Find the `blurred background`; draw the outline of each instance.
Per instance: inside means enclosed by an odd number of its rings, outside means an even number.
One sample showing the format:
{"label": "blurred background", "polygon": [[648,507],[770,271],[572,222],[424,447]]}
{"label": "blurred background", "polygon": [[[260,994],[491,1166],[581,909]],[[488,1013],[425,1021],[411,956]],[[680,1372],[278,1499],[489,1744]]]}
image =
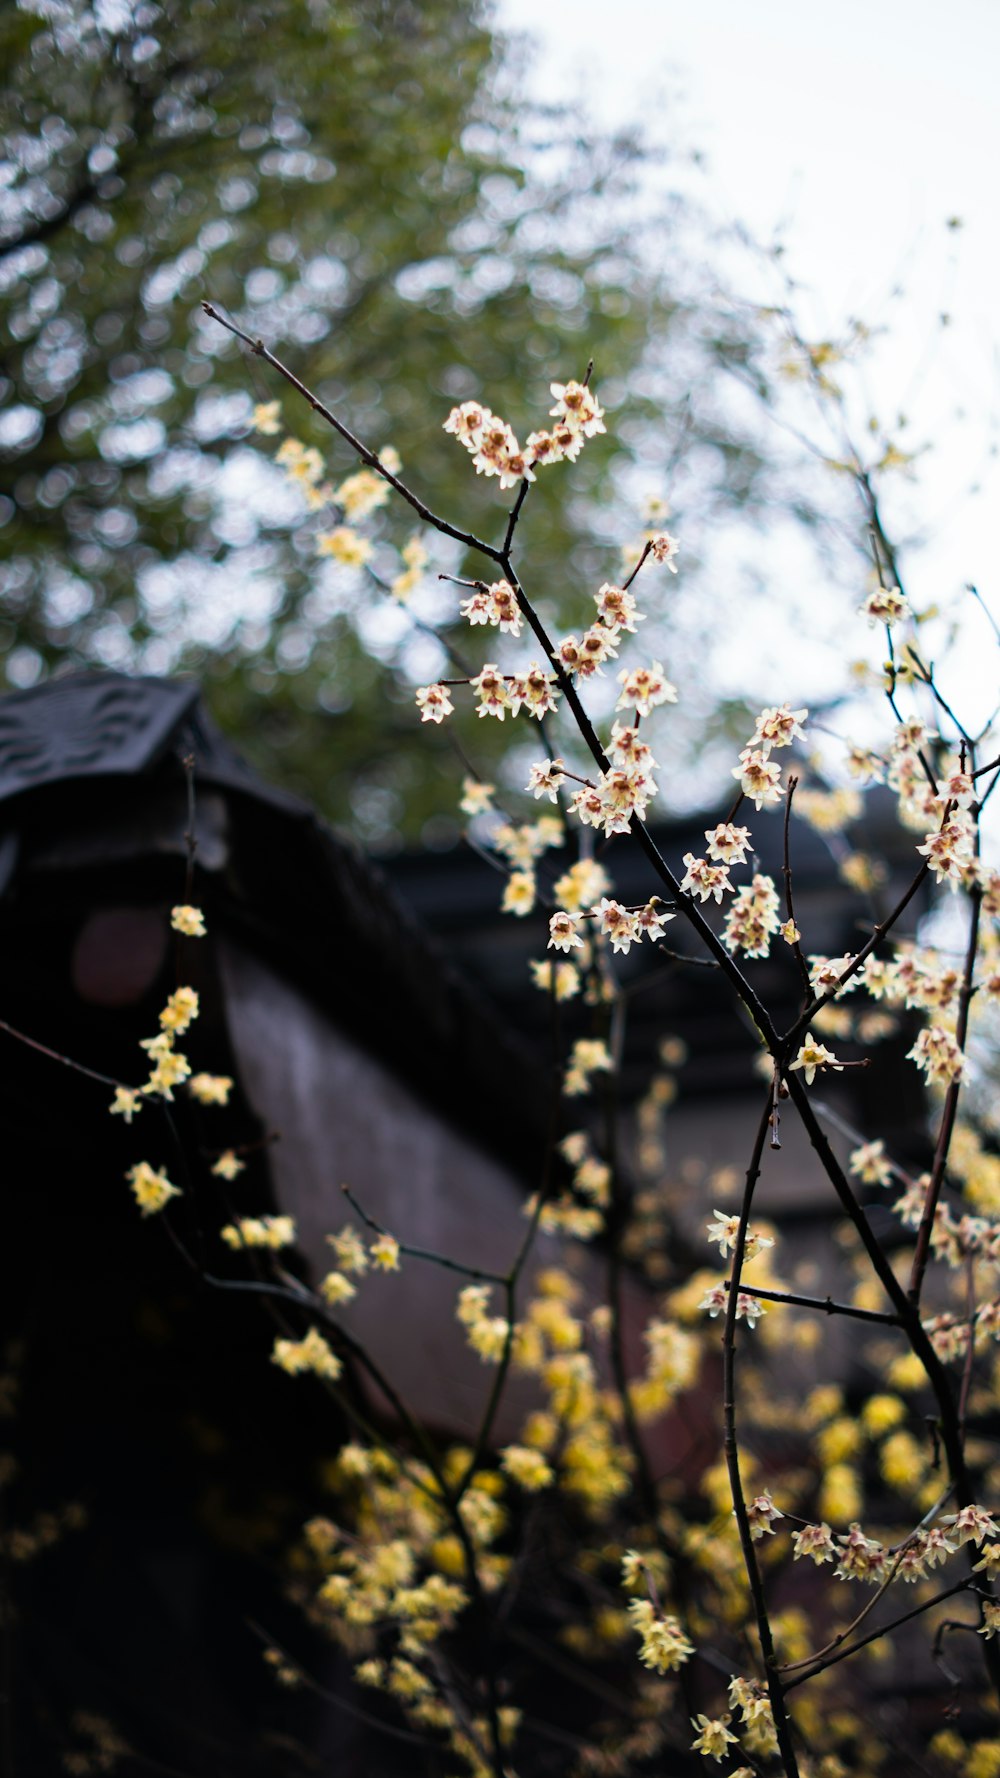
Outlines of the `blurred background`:
{"label": "blurred background", "polygon": [[[206,297],[269,345],[371,445],[399,450],[406,479],[438,512],[497,538],[510,500],[477,477],[441,424],[453,402],[482,396],[524,436],[546,422],[550,382],[593,372],[609,432],[538,478],[521,522],[524,583],[558,630],[586,624],[593,594],[656,515],[682,538],[681,576],[649,583],[641,648],[662,658],[682,697],[657,728],[667,815],[719,796],[751,706],[780,697],[817,706],[834,732],[855,735],[853,655],[878,663],[880,643],[853,619],[870,571],[863,514],[849,478],[823,466],[858,459],[885,481],[885,511],[921,596],[972,620],[960,677],[993,697],[993,638],[963,585],[996,574],[986,526],[996,495],[996,247],[987,192],[999,142],[987,87],[1000,25],[988,0],[957,0],[945,29],[936,9],[849,0],[830,21],[776,0],[746,12],[733,0],[706,9],[624,0],[613,15],[593,4],[379,0],[203,0],[197,5],[27,0],[0,12],[4,157],[0,167],[0,631],[8,689],[87,666],[198,676],[217,720],[268,776],[303,794],[375,851],[454,839],[455,784],[466,767],[522,785],[529,744],[497,762],[510,733],[461,712],[452,733],[417,724],[412,688],[449,670],[436,631],[462,646],[457,591],[435,577],[474,566],[425,536],[432,558],[405,606],[389,592],[414,526],[391,506],[366,525],[374,553],[362,569],[316,556],[316,537],[338,514],[310,512],[251,423],[255,405],[281,399],[283,428],[324,452],[334,485],[352,469],[350,456],[266,369],[200,311]],[[613,702],[612,680],[596,688],[595,711]]]}

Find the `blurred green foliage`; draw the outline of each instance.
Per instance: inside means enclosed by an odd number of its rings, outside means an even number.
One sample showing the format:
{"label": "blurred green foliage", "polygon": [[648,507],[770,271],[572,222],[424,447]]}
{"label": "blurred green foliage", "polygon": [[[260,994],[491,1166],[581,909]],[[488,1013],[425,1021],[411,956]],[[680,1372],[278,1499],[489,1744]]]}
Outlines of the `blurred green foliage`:
{"label": "blurred green foliage", "polygon": [[[198,674],[218,718],[259,766],[374,841],[415,833],[443,800],[439,774],[455,775],[445,736],[418,732],[410,685],[442,670],[436,650],[368,579],[316,560],[309,518],[248,433],[252,404],[282,396],[287,427],[327,452],[334,479],[349,470],[348,456],[199,307],[206,296],[261,336],[371,444],[399,447],[409,479],[436,509],[496,537],[509,499],[478,480],[440,423],[452,403],[480,393],[524,435],[544,422],[550,378],[579,375],[592,355],[609,418],[628,401],[629,427],[539,478],[523,519],[536,595],[563,622],[579,621],[589,589],[618,569],[608,508],[632,459],[644,459],[653,484],[680,439],[701,452],[707,498],[752,498],[760,460],[691,394],[717,358],[745,350],[682,271],[693,233],[679,201],[658,217],[637,192],[646,164],[636,142],[583,137],[572,117],[523,107],[517,54],[495,38],[484,6],[446,0],[201,0],[152,4],[121,0],[28,0],[0,11],[4,156],[0,169],[0,327],[5,341],[0,389],[0,625],[9,684],[87,664]],[[404,514],[385,516],[383,563],[411,531]],[[504,738],[463,720],[481,766]]]}

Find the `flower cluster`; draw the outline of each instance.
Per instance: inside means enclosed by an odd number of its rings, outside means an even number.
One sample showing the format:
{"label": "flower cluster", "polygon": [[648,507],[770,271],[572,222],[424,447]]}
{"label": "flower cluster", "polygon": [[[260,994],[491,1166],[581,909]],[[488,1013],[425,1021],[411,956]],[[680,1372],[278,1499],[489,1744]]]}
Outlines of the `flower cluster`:
{"label": "flower cluster", "polygon": [[509,425],[482,403],[470,400],[452,409],[444,423],[444,430],[456,437],[471,455],[477,474],[499,478],[500,489],[511,488],[521,481],[535,481],[535,467],[565,459],[576,460],[586,439],[604,431],[603,412],[589,388],[574,381],[550,386],[556,404],[549,412],[555,423],[551,428],[531,432],[523,449]]}
{"label": "flower cluster", "polygon": [[296,1226],[293,1218],[286,1215],[266,1215],[258,1218],[242,1218],[237,1223],[224,1226],[221,1231],[221,1238],[233,1250],[248,1248],[266,1248],[277,1251],[294,1244],[296,1237]]}
{"label": "flower cluster", "polygon": [[333,1351],[328,1342],[315,1327],[311,1327],[302,1340],[275,1339],[271,1360],[290,1375],[298,1375],[310,1372],[329,1381],[337,1381],[343,1372],[343,1363]]}
{"label": "flower cluster", "polygon": [[172,1198],[180,1194],[179,1188],[171,1183],[164,1170],[155,1170],[144,1160],[130,1167],[126,1176],[142,1215],[146,1216],[160,1212]]}

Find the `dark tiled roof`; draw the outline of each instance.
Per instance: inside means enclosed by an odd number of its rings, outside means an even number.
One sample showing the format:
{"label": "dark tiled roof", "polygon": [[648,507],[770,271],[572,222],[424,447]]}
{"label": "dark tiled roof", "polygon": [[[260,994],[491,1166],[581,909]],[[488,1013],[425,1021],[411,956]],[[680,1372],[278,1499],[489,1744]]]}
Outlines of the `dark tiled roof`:
{"label": "dark tiled roof", "polygon": [[6,898],[6,922],[39,882],[61,878],[63,900],[107,878],[107,891],[121,904],[132,895],[168,903],[183,899],[188,811],[184,759],[193,758],[197,839],[195,896],[219,923],[294,982],[443,1115],[511,1160],[538,1152],[547,1096],[532,1057],[477,990],[459,978],[443,947],[425,933],[377,869],[299,799],[272,788],[245,764],[207,716],[193,683],[105,674],[68,677],[0,700],[0,891]]}

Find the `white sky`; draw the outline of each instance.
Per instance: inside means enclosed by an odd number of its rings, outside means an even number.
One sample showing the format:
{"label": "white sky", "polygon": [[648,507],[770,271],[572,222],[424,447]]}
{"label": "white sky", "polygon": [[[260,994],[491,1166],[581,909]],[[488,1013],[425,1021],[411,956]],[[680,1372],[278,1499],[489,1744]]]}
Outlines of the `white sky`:
{"label": "white sky", "polygon": [[[925,528],[924,546],[907,564],[909,588],[923,601],[973,580],[1000,616],[996,537],[1000,473],[996,457],[1000,342],[1000,234],[996,186],[1000,169],[1000,0],[839,0],[836,6],[774,0],[497,0],[496,21],[504,30],[528,32],[537,42],[531,78],[537,96],[576,100],[589,120],[610,125],[644,120],[653,138],[702,150],[707,168],[697,192],[719,219],[745,223],[765,245],[780,228],[787,269],[803,287],[801,324],[811,338],[834,332],[852,314],[891,330],[877,348],[873,384],[863,396],[885,419],[903,407],[912,423],[903,443],[932,443],[906,517]],[[974,625],[975,646],[966,668],[992,703],[999,659],[984,627]],[[964,223],[957,235],[944,226],[955,215]],[[946,331],[937,320],[944,309],[952,318]]]}

